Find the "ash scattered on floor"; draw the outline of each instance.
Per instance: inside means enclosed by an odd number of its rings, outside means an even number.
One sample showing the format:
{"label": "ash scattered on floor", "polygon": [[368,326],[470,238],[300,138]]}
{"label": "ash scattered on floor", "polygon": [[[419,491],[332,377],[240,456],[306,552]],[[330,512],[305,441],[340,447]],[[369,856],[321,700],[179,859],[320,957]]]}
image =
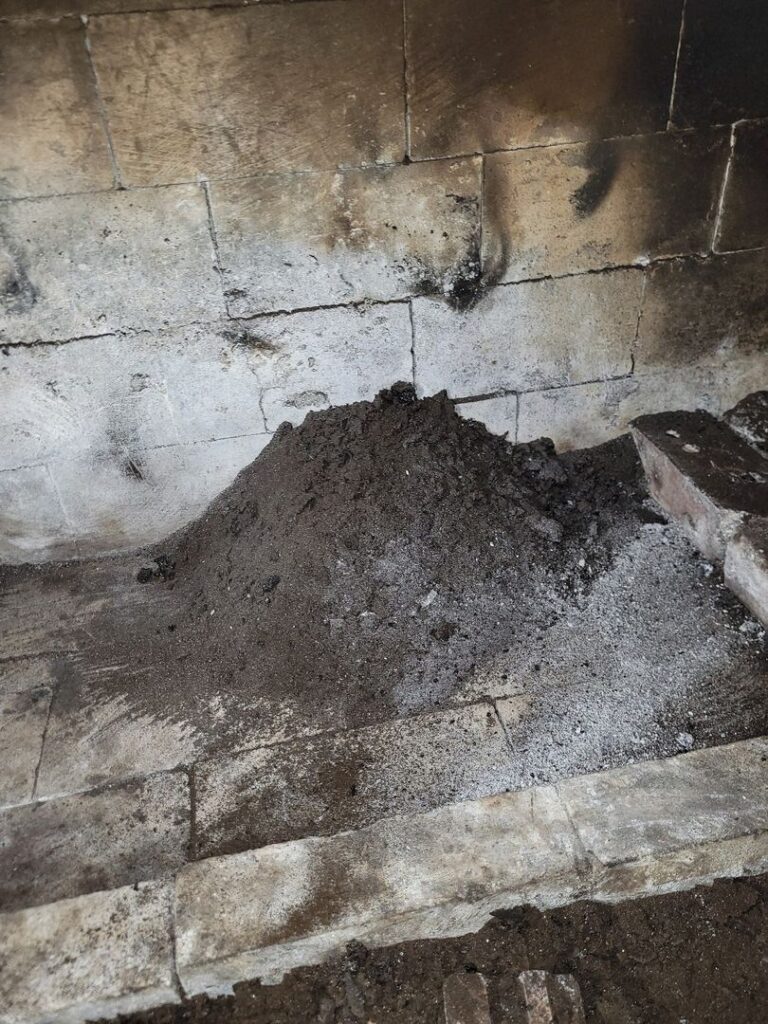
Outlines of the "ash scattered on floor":
{"label": "ash scattered on floor", "polygon": [[543,913],[529,906],[502,912],[480,932],[450,940],[407,943],[374,951],[352,944],[343,955],[325,965],[293,971],[277,986],[265,987],[254,981],[236,986],[234,996],[213,1000],[202,997],[128,1018],[132,1024],[426,1024],[442,1024],[442,983],[454,971],[480,971],[487,978],[493,1024],[519,1020],[516,973],[531,968],[574,974],[582,988],[587,1024],[765,1024],[768,998],[768,877],[718,881],[710,888],[610,905],[586,902]]}

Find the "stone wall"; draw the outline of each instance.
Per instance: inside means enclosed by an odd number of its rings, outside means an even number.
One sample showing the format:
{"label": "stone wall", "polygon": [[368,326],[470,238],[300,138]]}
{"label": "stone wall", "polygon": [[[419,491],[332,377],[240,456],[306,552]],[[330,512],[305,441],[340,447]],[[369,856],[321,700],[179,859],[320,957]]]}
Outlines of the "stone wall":
{"label": "stone wall", "polygon": [[421,395],[446,389],[462,411],[515,440],[549,435],[562,447],[598,443],[624,431],[631,417],[668,407],[723,409],[768,380],[768,9],[762,0],[379,0],[311,0],[289,3],[176,0],[0,0],[0,561],[39,560],[114,551],[159,538],[192,517],[259,452],[281,420],[300,421],[308,410],[364,398],[399,379],[413,380]]}

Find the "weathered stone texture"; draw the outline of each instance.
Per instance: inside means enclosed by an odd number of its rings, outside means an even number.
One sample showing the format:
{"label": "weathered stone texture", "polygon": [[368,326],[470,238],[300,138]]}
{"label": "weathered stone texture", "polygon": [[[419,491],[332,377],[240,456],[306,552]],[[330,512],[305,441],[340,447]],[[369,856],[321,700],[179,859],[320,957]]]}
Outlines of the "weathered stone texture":
{"label": "weathered stone texture", "polygon": [[768,627],[768,518],[751,520],[737,532],[726,547],[724,571],[726,584],[766,627]]}
{"label": "weathered stone texture", "polygon": [[47,466],[31,466],[0,472],[0,562],[23,562],[37,558],[50,559],[65,557],[74,552],[74,533],[67,519]]}
{"label": "weathered stone texture", "polygon": [[462,934],[486,919],[490,906],[517,904],[534,896],[543,905],[559,900],[571,888],[576,869],[572,833],[554,791],[546,787],[442,808],[424,815],[389,819],[363,830],[325,839],[308,839],[229,856],[208,859],[185,867],[177,878],[177,959],[180,977],[187,993],[221,990],[243,976],[272,976],[301,963],[316,962],[352,938],[375,946],[426,935]]}
{"label": "weathered stone texture", "polygon": [[[0,93],[0,198],[111,188],[113,173],[106,134],[100,119],[97,98],[85,44],[85,30],[75,19],[49,23],[26,23],[4,24],[0,33],[0,63],[3,78]],[[0,250],[3,242],[3,232],[0,226]],[[4,12],[4,4],[0,2],[0,17]],[[0,302],[4,295],[0,283]]]}
{"label": "weathered stone texture", "polygon": [[481,704],[452,711],[417,716],[354,731],[321,736],[205,762],[195,768],[197,811],[197,858],[210,857],[312,835],[325,835],[367,825],[386,816],[432,809],[446,803],[477,798],[496,793],[511,785],[510,753],[500,724],[490,704]]}
{"label": "weathered stone texture", "polygon": [[641,417],[633,423],[632,430],[648,481],[650,493],[676,521],[707,558],[723,561],[726,545],[746,516],[768,516],[768,461],[725,424],[700,411],[666,413]]}
{"label": "weathered stone texture", "polygon": [[187,776],[180,772],[152,776],[107,789],[21,806],[0,813],[0,832],[4,836],[0,849],[0,910],[9,911],[155,879],[175,872],[186,862],[189,837],[190,803]]}
{"label": "weathered stone texture", "polygon": [[637,339],[635,367],[638,372],[654,369],[718,366],[727,367],[730,361],[744,357],[759,358],[768,350],[768,250],[715,257],[707,260],[695,259],[665,262],[648,269],[648,282]]}
{"label": "weathered stone texture", "polygon": [[745,118],[768,116],[768,7],[760,0],[687,0],[672,119],[680,127],[729,123]]}
{"label": "weathered stone texture", "polygon": [[445,1024],[491,1024],[489,1003],[485,979],[481,973],[464,971],[449,975],[445,980],[443,986],[443,999]]}
{"label": "weathered stone texture", "polygon": [[477,270],[480,226],[480,161],[465,160],[309,174],[266,175],[244,180],[216,183],[211,186],[212,205],[230,313],[241,315],[371,299],[395,299],[427,289],[448,292],[469,273]]}
{"label": "weathered stone texture", "polygon": [[262,403],[267,429],[274,430],[283,420],[299,424],[309,411],[372,398],[382,389],[398,381],[409,381],[412,377],[411,330],[408,305],[398,304],[325,309],[291,315],[280,315],[241,323],[243,343],[265,352],[264,391]]}
{"label": "weathered stone texture", "polygon": [[631,372],[630,354],[639,314],[642,283],[641,271],[624,270],[603,274],[502,286],[490,290],[471,311],[459,314],[442,300],[414,299],[413,308],[416,382],[420,392],[427,395],[446,388],[450,396],[460,398],[506,390],[529,390],[619,376]]}
{"label": "weathered stone texture", "polygon": [[680,5],[663,0],[650,0],[639,5],[628,0],[561,0],[546,4],[533,0],[511,4],[504,0],[477,0],[469,13],[464,0],[410,0],[407,9],[407,53],[412,150],[414,157],[453,155],[661,130],[666,126],[680,22]]}
{"label": "weathered stone texture", "polygon": [[662,256],[708,252],[729,148],[727,129],[703,133],[665,134],[490,155],[486,159],[483,238],[484,271],[503,281],[572,273],[612,266],[646,262]]}
{"label": "weathered stone texture", "polygon": [[628,431],[630,423],[638,416],[670,410],[688,410],[703,409],[716,416],[765,382],[765,361],[758,356],[730,361],[723,367],[676,368],[636,374],[621,380],[584,384],[571,387],[523,393],[519,396],[518,441],[523,442],[546,436],[552,439],[559,451],[601,444]]}
{"label": "weathered stone texture", "polygon": [[105,101],[119,167],[128,184],[145,184],[246,174],[259,170],[292,170],[399,161],[405,148],[401,0],[361,0],[355,3],[262,4],[247,8],[182,11],[93,18],[89,27],[94,62]]}
{"label": "weathered stone texture", "polygon": [[205,198],[199,186],[189,185],[157,190],[125,191],[0,204],[0,279],[6,298],[0,310],[0,342],[14,343],[63,340],[85,335],[104,334],[123,329],[148,329],[217,316],[224,312],[220,282],[214,266],[213,246],[209,233]]}
{"label": "weathered stone texture", "polygon": [[737,124],[734,128],[734,146],[716,247],[720,252],[768,245],[768,121],[766,122]]}
{"label": "weathered stone texture", "polygon": [[0,695],[0,747],[3,751],[0,778],[0,807],[31,800],[33,792],[51,700],[51,689],[41,686],[30,690]]}
{"label": "weathered stone texture", "polygon": [[456,404],[456,411],[464,418],[480,422],[492,433],[507,436],[507,440],[514,443],[517,435],[517,421],[518,395],[503,395],[490,398]]}
{"label": "weathered stone texture", "polygon": [[170,928],[171,912],[169,888],[163,884],[151,883],[92,894],[0,916],[0,1000],[4,1023],[17,1024],[57,1020],[76,1021],[115,1016],[162,1003],[179,1002],[174,982]]}

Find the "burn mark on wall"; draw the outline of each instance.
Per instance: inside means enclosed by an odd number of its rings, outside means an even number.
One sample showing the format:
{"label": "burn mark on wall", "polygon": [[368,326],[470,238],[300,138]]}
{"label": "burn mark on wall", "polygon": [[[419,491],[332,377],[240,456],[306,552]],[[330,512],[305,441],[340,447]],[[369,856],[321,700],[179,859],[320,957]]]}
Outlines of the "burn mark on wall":
{"label": "burn mark on wall", "polygon": [[586,217],[592,214],[598,209],[609,193],[620,166],[619,151],[615,146],[600,144],[592,144],[587,147],[585,166],[588,171],[587,180],[571,195],[571,202],[579,216]]}
{"label": "burn mark on wall", "polygon": [[255,353],[265,355],[272,355],[280,352],[280,347],[272,341],[263,337],[246,327],[242,326],[236,329],[226,328],[222,331],[223,337],[234,347],[240,347],[245,348]]}
{"label": "burn mark on wall", "polygon": [[142,468],[141,462],[139,458],[126,455],[122,463],[122,469],[123,473],[128,479],[132,479],[138,481],[144,481],[145,477]]}
{"label": "burn mark on wall", "polygon": [[0,235],[0,304],[4,312],[17,315],[24,314],[30,311],[37,302],[38,293],[30,278],[20,257],[12,252],[11,248]]}

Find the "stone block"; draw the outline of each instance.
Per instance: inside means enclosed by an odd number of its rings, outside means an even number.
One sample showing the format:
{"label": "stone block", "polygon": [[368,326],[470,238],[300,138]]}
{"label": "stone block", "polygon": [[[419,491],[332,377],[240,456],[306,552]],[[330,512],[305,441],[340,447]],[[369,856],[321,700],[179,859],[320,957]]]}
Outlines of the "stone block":
{"label": "stone block", "polygon": [[268,430],[275,430],[281,422],[301,423],[308,411],[374,398],[381,389],[412,378],[411,331],[408,304],[338,308],[262,318],[252,323],[243,323],[244,341],[265,353],[263,409]]}
{"label": "stone block", "polygon": [[635,352],[635,369],[639,372],[672,368],[716,366],[726,368],[733,360],[751,357],[764,359],[768,348],[768,250],[733,254],[702,260],[693,259],[660,263],[648,270],[648,281]]}
{"label": "stone block", "polygon": [[660,257],[692,253],[708,253],[729,147],[728,130],[720,129],[700,133],[664,134],[496,154],[486,157],[483,214],[483,266],[502,282],[566,274],[620,265],[641,264]]}
{"label": "stone block", "polygon": [[387,816],[429,810],[447,803],[492,795],[511,785],[510,752],[500,724],[490,703],[402,719],[351,731],[319,736],[218,758],[200,764],[195,768],[197,858],[211,857],[313,835],[327,835],[347,829],[361,828]]}
{"label": "stone block", "polygon": [[39,466],[25,466],[0,472],[0,564],[25,562],[41,557],[52,559],[77,557],[77,545],[51,476],[45,465]]}
{"label": "stone block", "polygon": [[308,174],[278,174],[212,184],[211,197],[229,309],[236,316],[372,299],[391,300],[426,290],[448,293],[478,266],[480,225],[480,161],[466,160]]}
{"label": "stone block", "polygon": [[52,461],[48,466],[82,557],[128,550],[157,542],[188,523],[203,511],[214,498],[232,482],[239,471],[256,457],[270,440],[270,434],[259,433],[214,441],[142,450],[125,450],[109,455]]}
{"label": "stone block", "polygon": [[542,907],[559,902],[573,889],[576,867],[570,827],[552,790],[545,788],[444,807],[420,816],[389,819],[357,832],[302,840],[187,865],[178,876],[176,893],[177,961],[182,984],[188,993],[224,991],[242,977],[275,978],[291,967],[320,961],[353,938],[370,945],[385,945],[410,939],[463,934],[480,926],[493,908],[535,901]]}
{"label": "stone block", "polygon": [[642,461],[651,494],[671,516],[708,559],[723,561],[726,544],[747,515],[768,516],[768,461],[725,424],[703,411],[666,413],[641,417],[633,422],[632,431]]}
{"label": "stone block", "polygon": [[477,421],[483,424],[489,432],[500,435],[506,435],[508,440],[512,443],[516,441],[517,425],[518,395],[502,395],[489,398],[455,404],[456,411],[464,418]]}
{"label": "stone block", "polygon": [[425,298],[413,300],[414,344],[417,388],[422,395],[446,389],[451,397],[463,398],[507,390],[532,390],[620,376],[631,371],[631,349],[639,315],[642,280],[641,271],[619,270],[603,274],[524,283],[492,288],[472,310],[459,314],[445,302]]}
{"label": "stone block", "polygon": [[160,327],[223,314],[223,302],[209,231],[205,198],[199,186],[187,185],[164,189],[102,193],[0,204],[0,285],[9,296],[0,314],[0,342],[17,343],[64,340],[80,336]]}
{"label": "stone block", "polygon": [[296,170],[400,161],[404,151],[404,104],[401,0],[364,0],[358,3],[261,4],[245,8],[176,11],[93,18],[89,25],[93,59],[105,103],[118,162],[125,182],[136,185],[241,175],[261,170]]}
{"label": "stone block", "polygon": [[539,970],[525,970],[518,975],[518,984],[522,999],[524,1018],[524,1024],[585,1024],[585,1018],[579,985],[572,975],[559,975]]}
{"label": "stone block", "polygon": [[623,0],[617,3],[594,0],[547,4],[532,0],[510,4],[504,0],[480,0],[473,4],[471,18],[462,0],[448,0],[436,6],[431,0],[412,0],[407,7],[407,58],[412,155],[418,158],[474,153],[661,130],[666,124],[674,71],[680,20],[679,6],[659,0],[638,4]]}
{"label": "stone block", "polygon": [[691,411],[702,408],[716,416],[765,379],[764,359],[748,358],[732,360],[723,368],[674,368],[664,371],[634,374],[624,379],[525,393],[519,396],[518,441],[525,442],[544,436],[551,437],[559,451],[601,444],[627,432],[632,421],[639,416],[673,409]]}
{"label": "stone block", "polygon": [[[119,13],[128,13],[137,9],[136,0],[0,0],[0,18],[18,18],[33,19],[57,18],[75,15],[89,15]],[[164,10],[182,7],[186,8],[205,7],[210,5],[210,0],[142,0],[141,9],[145,11]],[[239,0],[239,2],[260,2],[260,0]]]}
{"label": "stone block", "polygon": [[0,832],[4,836],[0,849],[0,910],[5,912],[156,879],[174,873],[186,862],[189,838],[190,806],[189,788],[186,775],[178,771],[141,778],[119,786],[26,805],[0,812]]}
{"label": "stone block", "polygon": [[0,370],[0,429],[9,441],[0,459],[0,469],[36,461],[141,451],[156,447],[249,435],[266,431],[259,403],[269,355],[248,344],[248,336],[234,324],[226,323],[178,328],[141,334],[129,339],[117,336],[77,341],[59,346],[33,346],[10,349]]}
{"label": "stone block", "polygon": [[725,193],[721,220],[715,246],[718,251],[725,251],[759,247],[768,243],[768,151],[768,122],[735,124],[734,129],[734,146]]}
{"label": "stone block", "polygon": [[731,123],[744,118],[768,116],[768,66],[765,55],[768,44],[768,8],[759,0],[732,0],[726,6],[719,0],[687,0],[678,66],[672,118],[675,125],[682,127]]}
{"label": "stone block", "polygon": [[0,745],[3,751],[3,769],[0,775],[0,807],[23,803],[32,800],[53,691],[45,685],[29,690],[7,693],[0,696]]}
{"label": "stone block", "polygon": [[491,1018],[486,984],[483,974],[465,971],[448,975],[443,984],[443,1001],[445,1024],[491,1024]]}
{"label": "stone block", "polygon": [[768,627],[768,519],[754,519],[741,528],[729,541],[726,548],[724,572],[726,584],[762,623]]}
{"label": "stone block", "polygon": [[[100,117],[97,97],[85,43],[85,29],[79,21],[73,19],[35,24],[24,21],[4,25],[0,37],[0,65],[3,69],[3,101],[0,107],[0,137],[3,141],[0,157],[0,199],[110,188],[113,183],[113,172],[105,130]],[[16,292],[9,292],[0,285],[0,294],[5,302],[13,302]],[[8,3],[0,1],[0,17],[5,16]],[[20,8],[27,8],[28,4],[15,4]]]}
{"label": "stone block", "polygon": [[563,782],[557,787],[585,851],[595,868],[594,892],[599,899],[626,899],[649,892],[696,884],[723,874],[737,876],[768,863],[768,805],[764,799],[768,780],[768,742],[764,738],[698,751],[667,760],[652,761]]}
{"label": "stone block", "polygon": [[0,998],[4,1024],[33,1024],[55,1021],[77,1022],[135,1012],[157,1004],[179,1002],[174,980],[169,887],[160,883],[151,883],[83,896],[0,916]]}

